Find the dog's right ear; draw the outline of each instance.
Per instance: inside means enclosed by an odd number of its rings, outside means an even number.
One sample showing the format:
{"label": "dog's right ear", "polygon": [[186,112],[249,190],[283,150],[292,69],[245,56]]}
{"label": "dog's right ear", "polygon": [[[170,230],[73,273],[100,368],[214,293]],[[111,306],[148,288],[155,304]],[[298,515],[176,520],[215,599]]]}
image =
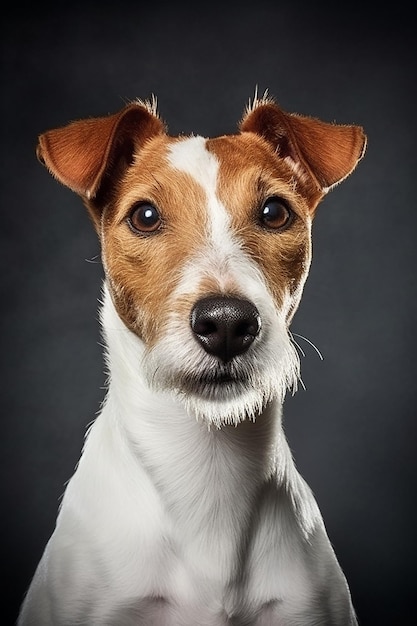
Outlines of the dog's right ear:
{"label": "dog's right ear", "polygon": [[76,121],[64,127],[52,130],[40,135],[37,150],[38,158],[59,181],[81,196],[85,199],[97,229],[99,226],[102,208],[108,199],[116,179],[133,160],[135,152],[151,137],[165,132],[165,126],[158,116],[153,103],[144,103],[139,101],[128,105],[118,113],[104,117]]}
{"label": "dog's right ear", "polygon": [[253,132],[264,138],[278,155],[289,165],[298,179],[310,201],[311,212],[313,213],[318,202],[326,193],[350,174],[364,154],[366,146],[366,138],[361,127],[354,125],[341,125],[329,123],[313,118],[285,112],[271,98],[265,97],[254,101],[253,105],[246,111],[240,126],[241,132]]}

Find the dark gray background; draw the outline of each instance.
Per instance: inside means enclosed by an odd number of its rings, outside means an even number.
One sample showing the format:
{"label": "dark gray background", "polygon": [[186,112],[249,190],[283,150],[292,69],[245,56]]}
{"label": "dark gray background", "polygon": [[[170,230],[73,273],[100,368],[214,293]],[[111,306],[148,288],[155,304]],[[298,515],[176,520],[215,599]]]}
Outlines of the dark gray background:
{"label": "dark gray background", "polygon": [[403,626],[415,623],[415,444],[416,253],[414,33],[410,14],[397,3],[369,10],[353,4],[321,6],[316,3],[262,2],[252,3],[196,3],[184,7],[179,4],[114,2],[113,8],[86,3],[62,9],[52,7],[16,8],[3,20],[2,156],[1,287],[2,318],[1,421],[3,584],[2,623],[12,623],[23,594],[54,525],[59,499],[79,457],[86,426],[94,417],[104,393],[100,339],[96,313],[102,275],[98,243],[80,199],[54,181],[34,158],[37,134],[77,118],[116,112],[129,99],[157,94],[161,113],[173,134],[194,132],[205,135],[232,132],[256,86],[276,97],[283,108],[337,122],[363,124],[370,140],[367,155],[351,178],[333,191],[321,206],[314,227],[314,262],[301,307],[293,322],[293,331],[307,336],[324,353],[323,363],[305,341],[302,368],[306,389],[286,401],[286,428],[298,467],[316,493],[330,537],[349,580],[361,626]]}

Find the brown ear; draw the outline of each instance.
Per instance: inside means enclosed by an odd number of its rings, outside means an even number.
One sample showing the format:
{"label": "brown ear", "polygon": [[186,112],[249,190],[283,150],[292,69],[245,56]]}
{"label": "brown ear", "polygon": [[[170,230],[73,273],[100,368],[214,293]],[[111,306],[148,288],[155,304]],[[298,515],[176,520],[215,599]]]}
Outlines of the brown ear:
{"label": "brown ear", "polygon": [[40,135],[37,150],[38,157],[58,180],[86,199],[97,198],[107,173],[119,164],[121,159],[128,165],[131,161],[134,153],[149,137],[164,132],[164,126],[151,106],[137,101],[127,106],[118,113],[106,117],[87,119],[74,122],[65,127],[52,130]]}
{"label": "brown ear", "polygon": [[264,99],[256,102],[243,118],[240,127],[241,132],[254,132],[266,139],[274,149],[292,168],[301,181],[307,184],[313,194],[321,196],[351,173],[365,152],[366,138],[361,127],[350,125],[338,125],[323,122],[317,119],[284,112],[272,100]]}

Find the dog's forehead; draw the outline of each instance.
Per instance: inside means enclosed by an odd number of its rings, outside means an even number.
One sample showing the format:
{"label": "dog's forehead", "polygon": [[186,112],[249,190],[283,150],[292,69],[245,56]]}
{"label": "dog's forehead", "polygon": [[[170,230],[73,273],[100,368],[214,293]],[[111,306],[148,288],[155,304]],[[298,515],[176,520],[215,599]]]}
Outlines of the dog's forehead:
{"label": "dog's forehead", "polygon": [[213,138],[207,138],[200,136],[195,136],[184,138],[179,138],[168,147],[168,157],[170,165],[176,169],[186,172],[204,187],[209,184],[216,185],[219,179],[230,178],[251,169],[258,177],[261,172],[271,174],[277,166],[277,157],[262,139],[252,133],[244,133],[240,135],[229,135]]}
{"label": "dog's forehead", "polygon": [[206,138],[199,136],[178,139],[168,147],[168,161],[171,168],[188,176],[205,192],[206,198],[214,198],[214,196],[236,215],[256,202],[264,200],[269,195],[282,195],[290,201],[294,199],[297,205],[301,198],[296,192],[297,185],[294,173],[265,140],[253,133],[243,133],[239,135],[229,135],[213,138]]}
{"label": "dog's forehead", "polygon": [[169,146],[167,155],[170,166],[177,170],[187,173],[198,182],[201,186],[216,185],[219,165],[218,160],[214,154],[210,153],[207,149],[207,139],[201,136],[195,136],[178,140]]}
{"label": "dog's forehead", "polygon": [[203,217],[204,212],[220,204],[239,221],[256,205],[269,195],[284,195],[291,202],[294,188],[293,173],[266,142],[253,133],[243,133],[239,135],[229,135],[213,138],[206,138],[199,135],[174,137],[163,135],[150,139],[136,156],[135,161],[122,180],[115,216],[124,214],[139,200],[154,202],[167,218],[176,220],[190,211],[197,224]]}

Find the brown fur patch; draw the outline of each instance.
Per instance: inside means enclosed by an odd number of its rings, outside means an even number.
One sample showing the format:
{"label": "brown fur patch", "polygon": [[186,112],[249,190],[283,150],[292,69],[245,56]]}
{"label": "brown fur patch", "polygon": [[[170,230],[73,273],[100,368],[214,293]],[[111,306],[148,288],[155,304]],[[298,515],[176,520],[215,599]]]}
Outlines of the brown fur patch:
{"label": "brown fur patch", "polygon": [[[207,146],[217,157],[220,162],[218,185],[218,196],[231,215],[233,229],[243,243],[243,247],[260,267],[278,306],[281,306],[286,295],[294,293],[305,272],[310,257],[309,208],[306,200],[297,190],[293,172],[279,156],[274,154],[267,143],[249,132],[238,136],[228,136],[209,140]],[[260,220],[260,214],[264,201],[273,196],[279,196],[286,200],[294,214],[291,226],[281,231],[275,231],[264,228]]]}
{"label": "brown fur patch", "polygon": [[[178,282],[181,269],[188,258],[203,245],[206,229],[205,193],[201,186],[186,173],[172,169],[167,160],[168,147],[181,140],[160,136],[149,141],[126,174],[120,185],[118,201],[103,214],[102,235],[103,253],[106,272],[111,282],[112,295],[119,313],[127,325],[150,346],[155,342],[164,323],[170,297]],[[162,223],[160,230],[147,235],[137,234],[130,229],[127,221],[133,206],[139,201],[149,201],[160,211]]]}

